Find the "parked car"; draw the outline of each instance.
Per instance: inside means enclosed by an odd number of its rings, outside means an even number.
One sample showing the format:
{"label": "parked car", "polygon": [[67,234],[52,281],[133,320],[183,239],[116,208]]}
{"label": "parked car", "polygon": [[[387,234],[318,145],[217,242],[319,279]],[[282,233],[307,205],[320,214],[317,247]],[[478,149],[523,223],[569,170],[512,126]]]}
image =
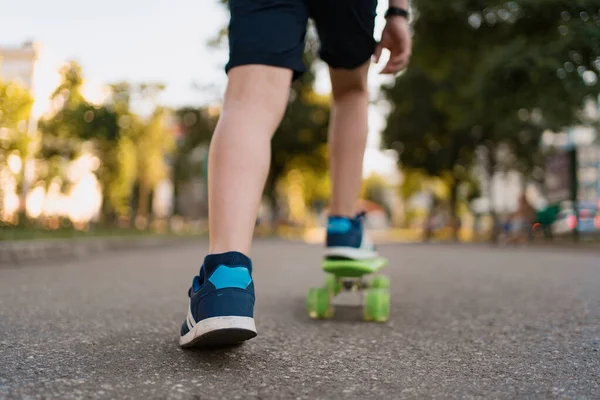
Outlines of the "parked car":
{"label": "parked car", "polygon": [[600,233],[600,212],[598,208],[591,205],[580,205],[578,210],[579,218],[577,218],[573,209],[565,209],[559,212],[552,226],[552,231],[554,235],[560,235],[567,234],[576,229],[580,233],[589,234]]}

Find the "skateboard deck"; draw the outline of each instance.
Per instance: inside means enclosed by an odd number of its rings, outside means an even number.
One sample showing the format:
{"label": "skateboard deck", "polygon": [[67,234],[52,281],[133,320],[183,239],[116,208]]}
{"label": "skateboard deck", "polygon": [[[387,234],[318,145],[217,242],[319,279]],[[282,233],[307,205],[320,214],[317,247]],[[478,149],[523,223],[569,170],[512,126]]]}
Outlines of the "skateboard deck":
{"label": "skateboard deck", "polygon": [[388,259],[381,257],[373,259],[367,260],[355,260],[325,259],[322,263],[322,269],[327,273],[323,287],[310,289],[306,301],[306,307],[309,317],[316,319],[327,319],[333,317],[335,309],[333,302],[340,294],[347,292],[359,294],[361,298],[360,305],[363,309],[363,319],[367,321],[386,322],[389,318],[390,299],[389,290],[389,280],[386,276],[378,275],[366,280],[367,275],[376,274],[388,264]]}
{"label": "skateboard deck", "polygon": [[381,257],[368,260],[341,260],[337,259],[333,260],[329,259],[325,259],[322,266],[324,271],[334,275],[337,277],[361,277],[365,275],[378,272],[388,264],[388,259]]}

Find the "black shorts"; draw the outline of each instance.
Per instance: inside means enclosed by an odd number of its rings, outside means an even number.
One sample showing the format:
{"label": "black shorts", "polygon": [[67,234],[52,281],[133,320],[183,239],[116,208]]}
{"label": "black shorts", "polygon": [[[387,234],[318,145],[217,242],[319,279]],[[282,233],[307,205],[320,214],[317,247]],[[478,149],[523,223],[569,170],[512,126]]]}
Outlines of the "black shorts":
{"label": "black shorts", "polygon": [[308,19],[313,18],[321,41],[320,56],[331,68],[353,69],[362,65],[372,56],[376,43],[373,37],[377,0],[229,0],[231,15],[229,30],[230,59],[226,67],[227,72],[232,68],[242,65],[257,64],[288,68],[294,71],[294,79],[306,71],[303,62],[304,43]]}

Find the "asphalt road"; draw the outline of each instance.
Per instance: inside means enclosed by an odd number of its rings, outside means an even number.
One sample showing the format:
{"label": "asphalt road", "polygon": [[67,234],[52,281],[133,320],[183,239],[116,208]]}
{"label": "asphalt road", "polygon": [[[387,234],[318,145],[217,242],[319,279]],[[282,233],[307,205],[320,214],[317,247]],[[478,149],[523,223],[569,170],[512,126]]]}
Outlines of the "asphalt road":
{"label": "asphalt road", "polygon": [[331,321],[312,321],[305,316],[304,301],[307,289],[322,282],[319,266],[320,247],[272,240],[257,241],[254,251],[258,338],[234,348],[208,351],[182,351],[178,346],[178,330],[186,312],[187,290],[201,262],[207,244],[107,254],[84,261],[0,269],[0,399],[119,399],[378,398],[563,398],[600,399],[600,256],[596,253],[561,252],[549,250],[505,250],[463,246],[387,245],[380,250],[393,261],[387,271],[392,280],[392,315],[389,324],[361,323],[359,314],[347,309]]}

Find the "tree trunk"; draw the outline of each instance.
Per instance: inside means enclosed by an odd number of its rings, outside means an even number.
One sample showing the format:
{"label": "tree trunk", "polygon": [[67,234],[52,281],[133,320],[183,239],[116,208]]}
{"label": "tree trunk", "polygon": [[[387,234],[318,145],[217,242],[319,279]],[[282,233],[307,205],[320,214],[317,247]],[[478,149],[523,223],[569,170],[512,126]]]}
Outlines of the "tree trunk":
{"label": "tree trunk", "polygon": [[492,226],[490,240],[491,244],[496,244],[498,242],[499,234],[499,228],[498,219],[495,207],[494,201],[493,179],[495,175],[497,164],[496,148],[495,144],[487,144],[488,156],[488,180],[489,188],[488,193],[490,208],[490,216],[492,219]]}
{"label": "tree trunk", "polygon": [[425,228],[423,234],[423,241],[428,242],[432,239],[433,235],[433,219],[437,205],[437,201],[434,194],[432,192],[432,199],[425,221]]}
{"label": "tree trunk", "polygon": [[268,203],[271,213],[271,219],[269,222],[271,233],[275,233],[277,229],[279,218],[280,211],[276,191],[276,180],[269,176],[266,183],[264,193]]}
{"label": "tree trunk", "polygon": [[173,180],[173,210],[172,212],[173,216],[181,215],[181,211],[179,203],[182,183],[180,180],[174,179]]}
{"label": "tree trunk", "polygon": [[271,233],[276,234],[279,221],[280,212],[277,197],[274,193],[272,193],[267,195],[269,206],[271,210],[272,215],[270,223],[270,227]]}
{"label": "tree trunk", "polygon": [[277,199],[277,195],[276,190],[279,177],[283,174],[284,168],[278,165],[272,164],[270,173],[266,181],[264,189],[264,195],[267,199],[270,207],[272,216],[271,217],[270,226],[272,233],[276,233],[277,227],[279,221],[280,213],[279,205]]}
{"label": "tree trunk", "polygon": [[100,220],[99,225],[105,227],[111,227],[118,226],[118,217],[110,201],[110,193],[108,188],[103,191],[103,196],[101,209]]}
{"label": "tree trunk", "polygon": [[149,199],[150,189],[146,182],[141,181],[139,182],[138,208],[136,218],[136,227],[139,229],[143,229],[147,226],[148,218]]}
{"label": "tree trunk", "polygon": [[458,190],[459,182],[455,179],[454,179],[450,189],[450,200],[449,198],[450,213],[453,235],[453,239],[455,242],[459,242],[460,225],[461,225],[458,217],[457,206],[458,194]]}
{"label": "tree trunk", "polygon": [[138,216],[147,217],[148,209],[148,203],[150,190],[147,184],[141,181],[139,185],[138,206]]}
{"label": "tree trunk", "polygon": [[[457,173],[455,172],[451,183],[449,204],[450,208],[450,216],[453,240],[457,242],[459,241],[460,223],[458,216],[457,204],[458,202],[458,188],[461,181],[460,180]],[[458,164],[459,154],[459,148],[456,144],[456,142],[453,142],[451,150],[451,161],[450,165],[454,168]]]}
{"label": "tree trunk", "polygon": [[27,202],[28,188],[26,183],[25,166],[26,161],[24,158],[22,167],[20,179],[21,181],[17,188],[18,192],[19,202],[19,206],[17,211],[18,219],[18,226],[29,226],[29,219],[27,213]]}

